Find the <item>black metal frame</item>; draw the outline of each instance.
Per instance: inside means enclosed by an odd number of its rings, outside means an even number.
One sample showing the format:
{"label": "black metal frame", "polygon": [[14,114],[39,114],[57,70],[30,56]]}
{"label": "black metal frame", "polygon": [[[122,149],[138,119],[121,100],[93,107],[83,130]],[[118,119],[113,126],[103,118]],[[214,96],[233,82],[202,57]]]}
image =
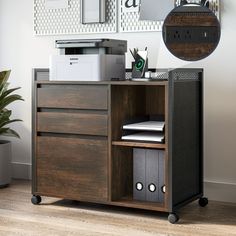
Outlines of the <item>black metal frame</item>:
{"label": "black metal frame", "polygon": [[[201,107],[199,117],[199,124],[201,128],[199,131],[200,132],[199,136],[200,140],[200,158],[199,163],[200,161],[199,170],[199,187],[200,191],[194,195],[174,205],[173,202],[173,192],[172,179],[173,169],[172,171],[173,164],[172,160],[173,156],[173,122],[175,118],[174,115],[174,102],[175,96],[174,89],[176,81],[174,79],[173,73],[176,72],[182,72],[180,71],[186,72],[186,69],[180,69],[176,69],[169,72],[169,102],[168,109],[169,107],[168,114],[169,114],[168,121],[169,126],[168,141],[168,148],[169,164],[168,169],[169,167],[169,181],[168,186],[169,200],[168,205],[170,214],[177,211],[177,210],[191,202],[199,199],[203,197],[204,191],[204,154],[204,136],[203,132],[204,128],[203,126],[204,118],[204,100],[203,96],[204,94],[203,73],[203,69],[187,69],[192,72],[198,73],[198,81],[200,84],[199,98],[201,99],[200,104]],[[197,81],[195,80],[187,80],[190,81]]]}

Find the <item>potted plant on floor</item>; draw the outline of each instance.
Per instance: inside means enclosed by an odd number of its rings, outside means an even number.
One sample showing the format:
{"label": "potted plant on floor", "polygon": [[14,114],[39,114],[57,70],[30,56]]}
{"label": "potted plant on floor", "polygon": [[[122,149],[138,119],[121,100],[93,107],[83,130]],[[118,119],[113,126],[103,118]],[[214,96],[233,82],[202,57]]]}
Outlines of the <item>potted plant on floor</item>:
{"label": "potted plant on floor", "polygon": [[11,119],[12,111],[8,109],[7,108],[8,105],[18,100],[23,100],[21,96],[13,93],[20,88],[18,88],[8,89],[9,85],[8,81],[10,74],[11,71],[2,71],[4,72],[0,72],[0,187],[3,187],[9,185],[11,181],[11,142],[9,141],[1,140],[1,136],[11,136],[19,138],[20,137],[17,132],[11,129],[8,125],[14,122],[20,121],[22,120],[16,119]]}

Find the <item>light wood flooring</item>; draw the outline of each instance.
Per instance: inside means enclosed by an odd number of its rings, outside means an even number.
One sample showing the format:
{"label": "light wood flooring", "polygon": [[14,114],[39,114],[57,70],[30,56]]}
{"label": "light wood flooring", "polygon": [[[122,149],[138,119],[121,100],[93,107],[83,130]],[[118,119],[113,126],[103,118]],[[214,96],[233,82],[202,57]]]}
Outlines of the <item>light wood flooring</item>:
{"label": "light wood flooring", "polygon": [[213,202],[210,201],[206,208],[200,208],[196,202],[185,207],[179,212],[181,219],[177,225],[171,225],[167,220],[167,214],[116,207],[111,207],[93,204],[77,203],[79,202],[43,197],[42,205],[36,206],[32,205],[30,201],[31,197],[31,191],[30,182],[22,181],[14,181],[8,188],[0,189],[0,236],[16,235],[33,236],[41,235],[60,236],[73,235],[96,236],[100,235],[105,236],[111,235],[118,236],[178,236],[214,236],[225,236],[236,235],[236,205]]}

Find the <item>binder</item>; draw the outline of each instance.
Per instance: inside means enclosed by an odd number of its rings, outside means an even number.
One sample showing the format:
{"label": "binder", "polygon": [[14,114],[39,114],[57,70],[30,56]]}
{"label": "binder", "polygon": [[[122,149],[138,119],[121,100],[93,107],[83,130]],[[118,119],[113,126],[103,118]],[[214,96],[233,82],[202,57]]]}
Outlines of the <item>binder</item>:
{"label": "binder", "polygon": [[146,199],[146,184],[145,180],[146,170],[146,150],[144,149],[133,149],[133,198],[134,200],[138,200],[145,201]]}
{"label": "binder", "polygon": [[160,202],[160,203],[164,202],[165,195],[163,191],[163,187],[165,184],[165,178],[164,174],[165,168],[165,155],[164,157],[165,152],[161,150],[147,149],[142,149],[135,148],[133,151],[133,199],[136,200],[154,202]]}
{"label": "binder", "polygon": [[158,157],[159,163],[159,179],[158,177],[159,181],[159,202],[164,202],[165,194],[163,191],[163,187],[165,186],[165,178],[164,180],[165,176],[164,177],[165,169],[165,155],[164,151],[160,151],[162,150],[158,151],[159,153],[159,159]]}
{"label": "binder", "polygon": [[159,202],[159,195],[158,197],[159,187],[159,151],[155,150],[147,149],[146,152],[146,201],[155,202]]}

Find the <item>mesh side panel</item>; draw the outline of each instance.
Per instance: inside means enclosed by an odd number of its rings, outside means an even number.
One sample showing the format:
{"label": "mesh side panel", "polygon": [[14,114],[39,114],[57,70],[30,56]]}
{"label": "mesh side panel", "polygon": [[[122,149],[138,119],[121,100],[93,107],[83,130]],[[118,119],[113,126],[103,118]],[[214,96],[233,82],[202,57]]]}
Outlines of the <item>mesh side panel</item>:
{"label": "mesh side panel", "polygon": [[126,72],[126,80],[128,80],[132,78],[132,72]]}
{"label": "mesh side panel", "polygon": [[[199,76],[200,71],[196,71],[194,68],[193,71],[192,71],[188,69],[186,70],[182,69],[182,70],[162,69],[154,70],[155,69],[150,69],[152,72],[152,79],[155,80],[169,80],[170,76],[172,75],[174,80],[199,80],[200,78],[200,74]],[[132,71],[131,69],[127,69],[126,72],[126,78],[127,80],[132,79]],[[171,75],[170,73],[171,71]]]}
{"label": "mesh side panel", "polygon": [[173,74],[173,79],[176,80],[199,80],[199,73],[195,72],[185,71],[187,72],[181,71],[174,71]]}
{"label": "mesh side panel", "polygon": [[[157,80],[168,80],[169,78],[169,70],[167,69],[157,69],[159,70],[150,69],[152,72],[152,78],[150,79]],[[126,79],[132,79],[132,70],[128,69],[126,71]]]}

